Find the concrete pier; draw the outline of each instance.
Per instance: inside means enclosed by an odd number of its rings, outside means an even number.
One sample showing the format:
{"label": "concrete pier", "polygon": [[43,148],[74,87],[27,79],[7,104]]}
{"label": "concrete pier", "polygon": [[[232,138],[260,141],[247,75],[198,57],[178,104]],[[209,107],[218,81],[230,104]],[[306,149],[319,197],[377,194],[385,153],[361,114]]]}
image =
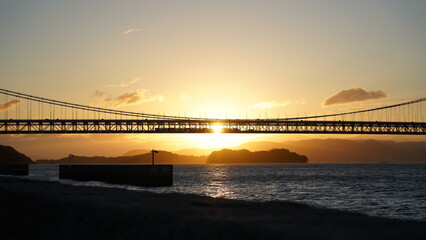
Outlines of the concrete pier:
{"label": "concrete pier", "polygon": [[131,185],[152,187],[169,186],[173,186],[173,165],[59,165],[59,179],[69,179],[81,181],[100,181],[117,184],[127,184]]}
{"label": "concrete pier", "polygon": [[29,173],[29,165],[27,164],[0,164],[0,174],[9,175],[28,175]]}

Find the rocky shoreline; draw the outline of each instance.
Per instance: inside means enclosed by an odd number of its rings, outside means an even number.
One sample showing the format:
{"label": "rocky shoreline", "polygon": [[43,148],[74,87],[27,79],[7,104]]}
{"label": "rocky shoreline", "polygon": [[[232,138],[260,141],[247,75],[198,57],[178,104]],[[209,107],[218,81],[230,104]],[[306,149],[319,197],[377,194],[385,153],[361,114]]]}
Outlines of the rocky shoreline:
{"label": "rocky shoreline", "polygon": [[76,186],[47,181],[31,180],[23,178],[0,176],[0,232],[5,239],[162,239],[426,239],[426,222],[400,220],[376,217],[336,210],[317,208],[291,202],[252,202],[237,200],[231,200],[186,194],[160,194],[149,192],[139,192],[122,189]]}

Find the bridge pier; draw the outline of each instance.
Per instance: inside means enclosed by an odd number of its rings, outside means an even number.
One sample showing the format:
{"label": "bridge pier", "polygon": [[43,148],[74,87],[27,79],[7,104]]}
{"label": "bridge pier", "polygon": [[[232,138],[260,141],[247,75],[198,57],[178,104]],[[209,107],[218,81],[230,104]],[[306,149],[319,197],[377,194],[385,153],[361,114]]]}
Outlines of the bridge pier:
{"label": "bridge pier", "polygon": [[80,181],[99,181],[117,184],[125,184],[150,187],[171,186],[173,185],[173,165],[59,165],[59,179],[70,179]]}

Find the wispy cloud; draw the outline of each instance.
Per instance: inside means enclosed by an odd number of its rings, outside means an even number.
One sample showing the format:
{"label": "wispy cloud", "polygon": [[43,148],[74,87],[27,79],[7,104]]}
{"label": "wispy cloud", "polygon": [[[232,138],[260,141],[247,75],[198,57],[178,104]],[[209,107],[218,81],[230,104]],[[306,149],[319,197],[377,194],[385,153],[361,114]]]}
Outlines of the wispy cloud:
{"label": "wispy cloud", "polygon": [[142,31],[142,28],[132,28],[128,29],[122,32],[122,34],[126,35],[129,34]]}
{"label": "wispy cloud", "polygon": [[349,103],[367,101],[376,99],[385,98],[387,97],[387,92],[382,90],[374,91],[369,91],[360,87],[357,87],[346,90],[343,90],[332,96],[324,100],[324,106],[326,106],[338,104],[345,104]]}
{"label": "wispy cloud", "polygon": [[96,97],[103,97],[105,94],[105,92],[100,90],[98,90],[94,92],[93,96]]}
{"label": "wispy cloud", "polygon": [[180,95],[180,99],[186,99],[191,97],[187,94],[187,93],[183,93]]}
{"label": "wispy cloud", "polygon": [[127,87],[141,80],[139,79],[141,78],[136,78],[131,81],[126,83],[127,82],[123,82],[119,84],[112,84],[105,86],[109,88],[118,87]]}
{"label": "wispy cloud", "polygon": [[261,109],[261,110],[268,109],[283,107],[285,107],[289,105],[300,104],[298,105],[305,104],[305,101],[303,100],[287,100],[285,101],[280,101],[282,102],[276,101],[264,101],[255,103],[248,105],[248,109],[254,110]]}
{"label": "wispy cloud", "polygon": [[[136,83],[140,81],[140,78],[135,78],[129,82],[122,82],[118,84],[111,84],[101,87],[101,89],[110,88],[120,88],[127,87]],[[107,96],[107,92],[104,91],[99,89],[94,92],[92,96],[95,97],[106,97],[106,99],[110,99],[111,97],[112,96],[108,94],[108,97],[105,96]]]}
{"label": "wispy cloud", "polygon": [[131,105],[137,105],[142,103],[155,102],[159,102],[164,101],[164,96],[162,95],[150,95],[148,89],[137,89],[137,90],[130,92],[124,93],[116,97],[110,97],[103,99],[107,102],[111,102],[112,103],[112,107],[117,107]]}
{"label": "wispy cloud", "polygon": [[21,101],[17,99],[14,99],[2,104],[0,104],[0,111],[5,111],[13,108],[20,103],[21,103]]}

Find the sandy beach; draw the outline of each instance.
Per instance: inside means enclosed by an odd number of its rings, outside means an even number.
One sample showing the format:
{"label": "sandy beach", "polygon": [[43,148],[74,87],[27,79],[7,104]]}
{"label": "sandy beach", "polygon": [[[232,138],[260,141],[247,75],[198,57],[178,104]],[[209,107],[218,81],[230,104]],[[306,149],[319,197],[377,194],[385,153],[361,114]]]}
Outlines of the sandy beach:
{"label": "sandy beach", "polygon": [[32,180],[14,177],[0,176],[0,206],[1,216],[0,229],[3,239],[426,239],[426,222],[398,220],[369,216],[336,210],[316,208],[301,204],[289,202],[252,202],[237,200],[232,200],[185,194],[160,194],[148,192],[138,192],[121,189],[74,186],[55,182]]}

